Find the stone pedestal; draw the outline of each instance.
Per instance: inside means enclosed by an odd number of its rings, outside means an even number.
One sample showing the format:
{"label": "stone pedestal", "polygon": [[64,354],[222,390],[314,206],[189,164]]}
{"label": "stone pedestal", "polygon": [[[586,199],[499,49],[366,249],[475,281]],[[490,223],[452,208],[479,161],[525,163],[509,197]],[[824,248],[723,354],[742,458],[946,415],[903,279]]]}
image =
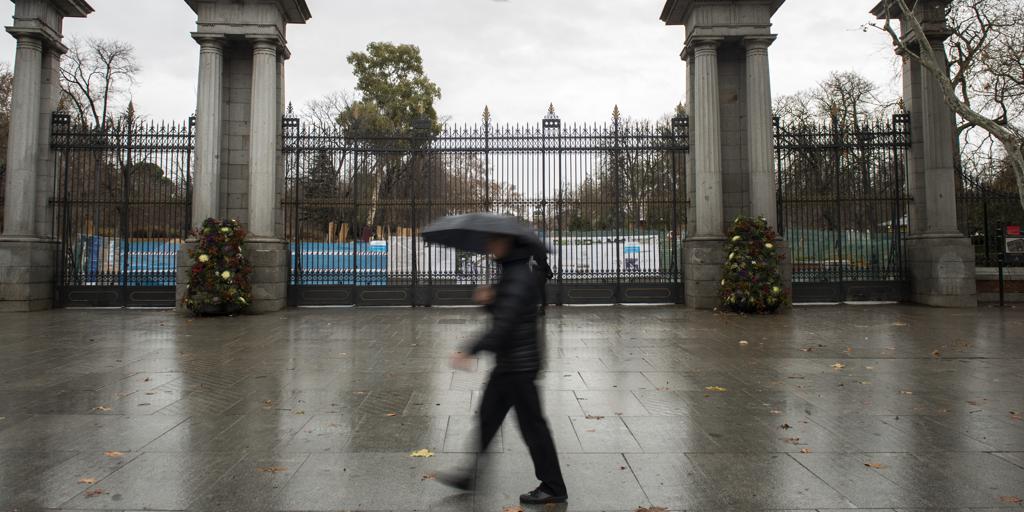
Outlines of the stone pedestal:
{"label": "stone pedestal", "polygon": [[183,301],[186,296],[191,274],[192,260],[189,255],[189,251],[195,248],[197,242],[193,239],[188,239],[180,247],[176,257],[176,276],[175,311],[182,313],[189,313],[188,308],[184,306]]}
{"label": "stone pedestal", "polygon": [[977,307],[975,260],[974,248],[966,237],[957,234],[932,236],[924,235],[910,237],[906,243],[908,268],[911,279],[911,301],[931,306],[964,308]]}
{"label": "stone pedestal", "polygon": [[51,240],[30,238],[0,237],[0,312],[24,312],[48,309],[53,305],[55,262],[57,243]]}
{"label": "stone pedestal", "polygon": [[726,239],[722,237],[695,237],[684,240],[682,247],[684,283],[684,296],[686,305],[692,308],[703,309],[713,309],[721,303],[720,296],[720,291],[722,276],[722,267],[727,256],[726,251]]}
{"label": "stone pedestal", "polygon": [[[253,272],[250,277],[253,288],[252,303],[245,313],[256,314],[277,311],[286,307],[289,253],[287,243],[283,241],[271,239],[248,239],[243,246],[243,252],[253,265]],[[177,256],[176,291],[176,310],[181,313],[190,313],[182,302],[186,295],[191,272],[192,261],[187,251],[195,247],[195,242],[190,240],[183,244]]]}
{"label": "stone pedestal", "polygon": [[289,252],[287,243],[280,240],[265,239],[256,241],[246,241],[244,251],[254,268],[251,280],[253,287],[253,303],[247,312],[256,314],[277,311],[285,308],[287,304],[287,289]]}

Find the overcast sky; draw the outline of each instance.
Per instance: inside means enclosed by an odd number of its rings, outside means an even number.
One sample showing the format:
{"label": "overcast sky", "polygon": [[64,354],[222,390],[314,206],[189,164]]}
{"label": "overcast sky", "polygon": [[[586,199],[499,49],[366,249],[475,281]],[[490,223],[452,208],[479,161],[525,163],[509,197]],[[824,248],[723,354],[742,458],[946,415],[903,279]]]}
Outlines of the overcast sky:
{"label": "overcast sky", "polygon": [[[684,67],[679,57],[684,37],[683,28],[665,26],[658,18],[665,0],[307,0],[313,17],[306,25],[290,25],[288,36],[292,56],[287,65],[287,97],[297,108],[309,100],[333,90],[352,90],[354,82],[345,56],[374,40],[416,44],[421,48],[427,73],[443,90],[438,112],[458,122],[475,122],[487,104],[497,121],[534,122],[544,114],[551,101],[565,121],[604,121],[616,103],[627,117],[656,118],[671,110],[684,97]],[[87,19],[70,19],[65,21],[65,35],[124,39],[135,46],[142,69],[134,94],[137,109],[156,119],[181,119],[194,111],[199,46],[188,35],[195,27],[195,16],[183,0],[88,0],[96,11]],[[881,32],[860,30],[876,0],[788,0],[775,16],[773,31],[780,36],[770,50],[774,94],[785,94],[809,87],[833,70],[856,70],[888,88],[896,85],[891,47]],[[14,62],[14,38],[0,36],[0,61]],[[10,22],[14,4],[2,2],[4,20]]]}

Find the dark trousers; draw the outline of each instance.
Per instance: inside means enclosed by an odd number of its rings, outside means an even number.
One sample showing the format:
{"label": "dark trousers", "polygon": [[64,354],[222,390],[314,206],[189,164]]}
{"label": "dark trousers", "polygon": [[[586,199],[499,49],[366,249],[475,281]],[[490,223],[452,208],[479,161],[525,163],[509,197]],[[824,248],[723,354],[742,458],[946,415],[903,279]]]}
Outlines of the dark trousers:
{"label": "dark trousers", "polygon": [[536,476],[549,493],[556,495],[566,495],[566,489],[552,436],[544,417],[538,392],[535,383],[536,373],[493,373],[485,389],[480,406],[480,453],[484,453],[498,431],[510,408],[515,407],[521,433],[528,447],[535,469]]}

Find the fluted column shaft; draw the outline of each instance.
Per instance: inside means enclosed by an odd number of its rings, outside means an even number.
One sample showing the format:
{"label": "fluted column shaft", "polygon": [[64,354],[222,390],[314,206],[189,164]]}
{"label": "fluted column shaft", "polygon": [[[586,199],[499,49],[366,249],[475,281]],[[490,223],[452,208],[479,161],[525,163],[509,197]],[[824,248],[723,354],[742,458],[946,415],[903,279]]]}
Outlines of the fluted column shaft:
{"label": "fluted column shaft", "polygon": [[207,217],[219,217],[221,143],[222,129],[223,89],[223,44],[221,38],[211,37],[198,38],[200,46],[200,55],[196,120],[196,166],[194,174],[192,213],[193,224],[200,225]]}
{"label": "fluted column shaft", "polygon": [[743,41],[746,46],[748,159],[749,163],[751,215],[764,217],[770,226],[777,227],[776,179],[774,171],[771,94],[768,48],[774,38],[749,38]]}
{"label": "fluted column shaft", "polygon": [[695,155],[695,195],[696,237],[720,237],[723,233],[723,208],[719,89],[718,80],[717,41],[697,41],[693,43],[694,79],[694,102],[692,110],[693,148]]}
{"label": "fluted column shaft", "polygon": [[278,63],[276,42],[271,40],[255,40],[253,46],[253,59],[250,137],[249,186],[249,231],[257,238],[273,238],[275,233],[276,156],[276,146],[279,120],[277,90]]}
{"label": "fluted column shaft", "polygon": [[19,34],[17,45],[9,130],[4,213],[4,236],[35,236],[36,188],[37,179],[36,172],[39,149],[42,68],[44,45],[42,40],[30,34]]}

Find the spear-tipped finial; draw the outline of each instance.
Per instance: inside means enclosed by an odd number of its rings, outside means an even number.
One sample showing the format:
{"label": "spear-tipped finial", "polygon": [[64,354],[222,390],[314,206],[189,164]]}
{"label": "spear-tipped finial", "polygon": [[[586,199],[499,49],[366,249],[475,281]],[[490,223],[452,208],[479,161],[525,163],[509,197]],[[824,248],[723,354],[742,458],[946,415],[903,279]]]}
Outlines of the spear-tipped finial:
{"label": "spear-tipped finial", "polygon": [[555,109],[553,105],[553,101],[552,103],[549,103],[548,114],[554,115],[555,113]]}
{"label": "spear-tipped finial", "polygon": [[482,116],[484,124],[488,124],[490,122],[491,116],[489,109],[489,106],[485,105]]}
{"label": "spear-tipped finial", "polygon": [[612,114],[613,119],[616,123],[619,122],[621,116],[619,108],[617,104],[614,107]]}
{"label": "spear-tipped finial", "polygon": [[287,114],[290,115],[294,115],[294,107],[292,102],[289,102],[287,108]]}

